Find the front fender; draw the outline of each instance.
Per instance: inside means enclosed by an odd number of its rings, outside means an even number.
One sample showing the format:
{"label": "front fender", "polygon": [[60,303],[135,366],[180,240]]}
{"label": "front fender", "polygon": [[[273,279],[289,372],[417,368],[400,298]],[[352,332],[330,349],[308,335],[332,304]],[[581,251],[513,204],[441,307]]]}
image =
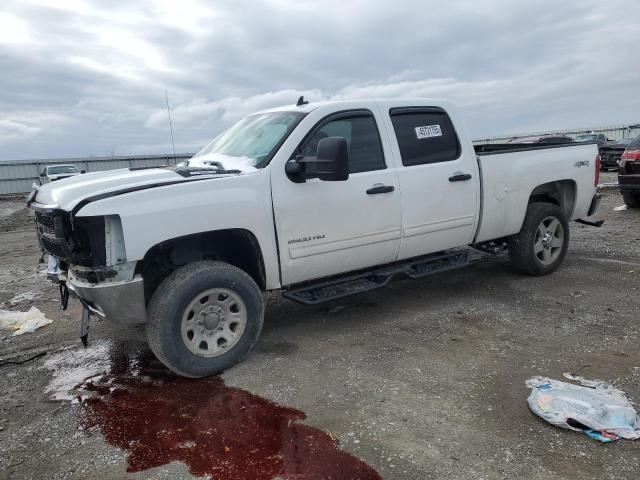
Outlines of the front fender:
{"label": "front fender", "polygon": [[266,169],[228,177],[221,177],[192,182],[168,185],[116,195],[89,203],[81,208],[75,215],[80,216],[118,215],[121,221],[127,261],[139,261],[155,245],[164,241],[193,234],[225,229],[244,229],[252,232],[259,244],[264,259],[266,289],[280,288],[280,279],[271,202],[270,178]]}

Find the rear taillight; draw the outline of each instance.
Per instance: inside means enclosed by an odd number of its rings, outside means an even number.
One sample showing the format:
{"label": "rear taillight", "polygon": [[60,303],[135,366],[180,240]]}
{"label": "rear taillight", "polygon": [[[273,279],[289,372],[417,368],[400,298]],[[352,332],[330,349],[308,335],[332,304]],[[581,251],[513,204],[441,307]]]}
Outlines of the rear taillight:
{"label": "rear taillight", "polygon": [[635,149],[633,150],[626,150],[623,154],[621,158],[621,160],[640,161],[640,150]]}
{"label": "rear taillight", "polygon": [[594,186],[597,187],[599,183],[600,179],[601,162],[601,158],[599,154],[598,154],[595,159],[595,169]]}

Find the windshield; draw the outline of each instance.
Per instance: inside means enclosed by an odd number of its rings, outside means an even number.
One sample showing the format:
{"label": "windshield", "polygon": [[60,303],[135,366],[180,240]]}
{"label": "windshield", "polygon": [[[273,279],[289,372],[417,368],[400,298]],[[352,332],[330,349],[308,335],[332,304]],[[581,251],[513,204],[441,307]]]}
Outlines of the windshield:
{"label": "windshield", "polygon": [[56,174],[77,173],[78,169],[74,166],[68,165],[66,166],[56,166],[48,167],[47,172],[48,170],[48,174]]}
{"label": "windshield", "polygon": [[597,139],[597,135],[593,134],[582,134],[584,135],[579,135],[577,136],[575,141],[578,142],[583,142],[587,141],[596,140]]}
{"label": "windshield", "polygon": [[217,137],[189,160],[188,167],[213,168],[232,170],[250,171],[266,166],[278,149],[301,120],[305,114],[300,112],[273,112],[269,113],[251,115],[243,119]]}

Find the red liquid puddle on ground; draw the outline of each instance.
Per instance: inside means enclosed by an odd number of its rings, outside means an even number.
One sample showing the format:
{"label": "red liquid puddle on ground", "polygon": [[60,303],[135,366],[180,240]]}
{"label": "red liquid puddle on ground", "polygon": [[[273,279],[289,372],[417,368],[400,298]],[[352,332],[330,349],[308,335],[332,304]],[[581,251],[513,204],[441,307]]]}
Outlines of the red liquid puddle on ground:
{"label": "red liquid puddle on ground", "polygon": [[110,351],[110,370],[78,387],[91,396],[83,400],[82,427],[99,428],[109,443],[128,452],[127,472],[136,472],[178,461],[184,462],[192,475],[199,476],[210,475],[213,479],[270,480],[277,477],[286,480],[381,480],[380,476],[365,463],[338,449],[335,441],[324,431],[297,422],[306,418],[304,412],[278,405],[243,390],[226,386],[220,377],[197,380],[181,378],[169,372],[148,351],[115,345]]}

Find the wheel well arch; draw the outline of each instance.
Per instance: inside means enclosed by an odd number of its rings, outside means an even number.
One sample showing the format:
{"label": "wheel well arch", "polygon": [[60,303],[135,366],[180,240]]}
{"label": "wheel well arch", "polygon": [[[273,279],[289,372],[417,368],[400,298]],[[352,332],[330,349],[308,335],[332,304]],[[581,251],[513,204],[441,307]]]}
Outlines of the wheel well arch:
{"label": "wheel well arch", "polygon": [[162,281],[175,270],[189,263],[201,260],[214,260],[226,262],[241,269],[251,276],[256,283],[263,291],[266,287],[266,277],[263,257],[259,242],[253,233],[245,229],[225,229],[223,230],[207,231],[169,239],[152,246],[145,254],[143,258],[136,266],[136,273],[141,274],[144,280],[145,301],[147,305],[153,294]]}
{"label": "wheel well arch", "polygon": [[577,187],[575,181],[566,179],[568,180],[559,180],[539,185],[532,190],[529,199],[529,203],[536,202],[546,202],[553,203],[561,207],[567,219],[570,220],[574,210],[577,194]]}

